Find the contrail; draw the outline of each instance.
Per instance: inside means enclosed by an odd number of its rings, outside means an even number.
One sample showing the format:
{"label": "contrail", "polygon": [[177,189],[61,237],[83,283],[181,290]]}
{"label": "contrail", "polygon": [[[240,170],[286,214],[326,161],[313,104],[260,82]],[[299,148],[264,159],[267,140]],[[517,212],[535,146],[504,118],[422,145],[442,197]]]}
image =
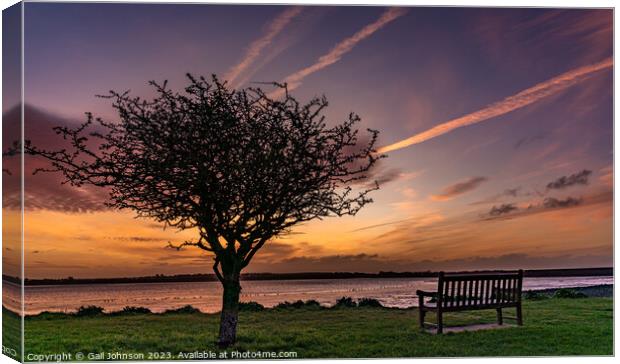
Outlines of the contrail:
{"label": "contrail", "polygon": [[302,12],[303,8],[298,6],[288,8],[271,21],[267,27],[266,33],[263,36],[251,43],[242,59],[238,64],[234,66],[225,74],[224,79],[233,85],[238,77],[256,60],[263,50],[272,43],[274,38],[281,33],[286,26],[297,16]]}
{"label": "contrail", "polygon": [[[289,91],[299,87],[305,77],[339,61],[345,54],[349,52],[361,41],[367,38],[386,25],[404,14],[408,11],[402,8],[390,8],[381,15],[379,19],[372,23],[367,25],[352,36],[342,41],[335,46],[326,54],[320,57],[315,63],[288,76],[284,80],[287,85]],[[284,92],[281,90],[277,90],[272,93],[273,97],[278,97]]]}
{"label": "contrail", "polygon": [[558,93],[586,79],[594,73],[601,70],[609,68],[613,66],[613,59],[610,57],[596,63],[574,69],[515,94],[475,112],[460,117],[440,124],[430,129],[395,143],[379,148],[378,153],[385,153],[393,151],[417,144],[444,134],[458,128],[478,123],[492,118],[498,116],[503,115],[531,104],[535,102]]}

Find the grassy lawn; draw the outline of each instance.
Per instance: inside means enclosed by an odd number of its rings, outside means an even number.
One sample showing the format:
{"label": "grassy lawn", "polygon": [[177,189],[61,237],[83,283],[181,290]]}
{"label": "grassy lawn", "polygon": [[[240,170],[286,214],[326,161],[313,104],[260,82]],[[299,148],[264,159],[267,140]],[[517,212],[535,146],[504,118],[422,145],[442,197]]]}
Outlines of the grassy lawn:
{"label": "grassy lawn", "polygon": [[18,359],[20,349],[21,333],[21,323],[17,316],[3,308],[2,333],[2,341],[3,349],[8,348],[5,350],[3,350],[4,354],[14,359]]}
{"label": "grassy lawn", "polygon": [[[295,351],[298,358],[410,357],[569,355],[613,355],[613,304],[611,298],[555,299],[524,302],[524,327],[451,334],[437,336],[419,331],[417,324],[417,311],[413,309],[355,308],[323,309],[283,309],[240,313],[238,343],[231,351]],[[218,315],[193,313],[189,314],[136,314],[117,316],[75,317],[58,314],[46,314],[26,318],[26,353],[45,354],[67,352],[120,352],[131,353],[170,352],[174,360],[179,352],[218,351],[215,344],[218,327]],[[457,313],[446,316],[445,321],[448,326],[494,321],[495,311],[484,311]],[[15,316],[9,317],[4,318],[18,321]],[[507,309],[505,315],[515,315]]]}

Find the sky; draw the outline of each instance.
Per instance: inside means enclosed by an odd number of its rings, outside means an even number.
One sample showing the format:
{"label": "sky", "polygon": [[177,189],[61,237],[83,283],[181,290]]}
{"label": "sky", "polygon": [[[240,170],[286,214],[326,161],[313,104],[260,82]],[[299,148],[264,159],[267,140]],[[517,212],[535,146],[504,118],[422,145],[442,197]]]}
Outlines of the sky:
{"label": "sky", "polygon": [[[612,10],[525,9],[239,6],[223,5],[69,4],[25,3],[25,66],[26,136],[54,146],[53,125],[83,121],[86,110],[111,121],[117,117],[107,100],[94,97],[111,89],[143,96],[153,95],[146,82],[169,80],[172,88],[183,88],[187,72],[199,75],[216,74],[236,89],[271,81],[287,82],[292,93],[302,101],[323,93],[331,103],[326,113],[329,123],[343,122],[352,110],[362,118],[361,127],[380,130],[380,151],[387,155],[375,172],[382,189],[371,194],[374,201],[354,217],[330,218],[297,226],[291,234],[268,243],[247,268],[247,272],[392,271],[589,267],[613,265],[612,204],[613,180]],[[110,211],[101,205],[106,196],[100,191],[60,186],[58,176],[26,176],[25,253],[26,277],[101,277],[212,272],[209,253],[189,248],[179,251],[165,248],[168,241],[177,242],[192,238],[196,232],[164,230],[152,221],[135,219],[131,212]],[[27,160],[26,170],[37,167],[38,160]],[[4,104],[5,119],[15,110]],[[9,198],[5,214],[12,212]]]}

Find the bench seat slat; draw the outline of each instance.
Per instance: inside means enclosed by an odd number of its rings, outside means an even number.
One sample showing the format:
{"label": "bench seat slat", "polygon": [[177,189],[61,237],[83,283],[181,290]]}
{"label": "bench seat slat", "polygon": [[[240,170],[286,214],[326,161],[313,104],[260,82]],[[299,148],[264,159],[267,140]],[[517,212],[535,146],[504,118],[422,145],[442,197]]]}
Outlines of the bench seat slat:
{"label": "bench seat slat", "polygon": [[[483,305],[475,305],[464,307],[441,307],[442,312],[460,311],[479,310],[488,309],[505,308],[516,307],[517,303],[513,302],[511,303],[503,303]],[[429,311],[437,311],[437,305],[434,303],[428,303],[424,305],[424,310]]]}

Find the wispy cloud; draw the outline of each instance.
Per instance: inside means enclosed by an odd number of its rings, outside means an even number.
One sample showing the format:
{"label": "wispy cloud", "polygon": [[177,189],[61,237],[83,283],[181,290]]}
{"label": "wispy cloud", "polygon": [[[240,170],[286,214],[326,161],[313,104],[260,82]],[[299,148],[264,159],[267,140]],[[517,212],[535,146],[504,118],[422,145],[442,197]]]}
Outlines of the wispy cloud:
{"label": "wispy cloud", "polygon": [[403,219],[399,220],[382,223],[376,224],[366,226],[349,231],[351,232],[357,232],[380,227],[388,226],[405,222],[410,221],[410,219]]}
{"label": "wispy cloud", "polygon": [[510,203],[506,204],[502,204],[499,206],[493,206],[488,214],[492,216],[497,216],[509,213],[518,209],[518,207],[514,205],[516,204]]}
{"label": "wispy cloud", "polygon": [[613,67],[613,59],[610,57],[596,63],[574,69],[515,94],[475,112],[460,117],[443,123],[423,132],[400,141],[383,147],[378,150],[379,153],[385,153],[401,149],[416,144],[421,143],[449,132],[455,129],[485,121],[490,119],[524,107],[550,96],[555,95],[568,88],[586,79],[596,72]]}
{"label": "wispy cloud", "polygon": [[560,208],[576,206],[581,204],[582,202],[582,198],[578,198],[568,197],[564,200],[551,197],[550,198],[546,198],[543,202],[543,206],[546,208]]}
{"label": "wispy cloud", "polygon": [[484,177],[472,177],[464,181],[456,183],[447,187],[439,194],[431,196],[431,199],[438,201],[443,201],[452,199],[457,196],[463,194],[472,190],[478,187],[479,185],[488,180],[488,178]]}
{"label": "wispy cloud", "polygon": [[533,143],[537,141],[539,141],[545,139],[546,135],[535,135],[533,136],[528,136],[520,139],[515,143],[514,148],[516,150]]}
{"label": "wispy cloud", "polygon": [[578,185],[587,185],[589,181],[589,177],[593,172],[585,169],[577,173],[572,174],[569,176],[564,176],[560,177],[553,181],[547,184],[547,189],[564,189],[571,186]]}
{"label": "wispy cloud", "polygon": [[502,200],[506,198],[513,198],[521,195],[526,196],[532,195],[530,192],[523,192],[521,186],[518,187],[505,189],[503,192],[496,194],[482,200],[470,203],[469,205],[475,206],[476,205],[482,205],[500,202]]}
{"label": "wispy cloud", "polygon": [[535,204],[531,204],[525,208],[518,209],[518,208],[513,209],[504,213],[489,213],[484,220],[509,219],[530,216],[536,214],[572,208],[583,207],[602,204],[612,207],[613,197],[613,191],[609,190],[608,191],[596,192],[592,194],[580,197],[567,197],[563,199],[551,197],[547,198],[540,202]]}
{"label": "wispy cloud", "polygon": [[603,253],[587,253],[573,252],[565,254],[553,254],[547,255],[519,253],[511,253],[500,255],[476,255],[443,259],[430,259],[422,257],[394,257],[368,253],[319,256],[301,256],[292,258],[261,262],[257,261],[253,265],[254,271],[285,272],[298,272],[302,271],[321,272],[347,271],[358,272],[398,271],[403,272],[433,270],[449,270],[453,271],[468,270],[523,269],[560,268],[573,267],[571,268],[613,266],[613,255],[610,250]]}
{"label": "wispy cloud", "polygon": [[[342,57],[353,49],[357,44],[370,36],[391,22],[405,14],[408,9],[400,8],[390,8],[381,15],[379,19],[372,23],[367,25],[350,37],[340,42],[327,53],[319,58],[315,63],[292,74],[286,77],[283,81],[287,84],[289,92],[290,91],[300,86],[304,78],[314,73],[339,61]],[[277,90],[272,93],[272,97],[277,97],[282,95],[283,90]]]}
{"label": "wispy cloud", "polygon": [[290,22],[302,12],[303,8],[298,6],[288,8],[271,21],[266,28],[266,31],[263,36],[257,39],[248,47],[244,56],[240,62],[234,66],[225,74],[224,78],[229,82],[232,87],[239,86],[238,79],[241,75],[259,56],[264,49],[270,45],[273,41],[285,28]]}

